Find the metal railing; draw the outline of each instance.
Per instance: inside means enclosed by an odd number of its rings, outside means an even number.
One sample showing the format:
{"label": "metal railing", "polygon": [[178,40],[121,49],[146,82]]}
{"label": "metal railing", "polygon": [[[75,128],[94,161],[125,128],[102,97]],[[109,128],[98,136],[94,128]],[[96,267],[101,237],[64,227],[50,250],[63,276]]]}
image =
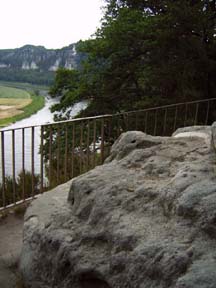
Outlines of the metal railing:
{"label": "metal railing", "polygon": [[186,126],[211,124],[216,118],[216,98],[210,99],[169,105],[141,110],[127,112],[111,115],[107,115],[57,122],[50,124],[31,126],[13,129],[5,129],[0,132],[0,171],[1,175],[0,186],[0,211],[31,199],[44,192],[103,163],[104,160],[109,154],[111,146],[121,133],[130,130],[138,130],[153,135],[168,136],[172,134],[177,128]]}

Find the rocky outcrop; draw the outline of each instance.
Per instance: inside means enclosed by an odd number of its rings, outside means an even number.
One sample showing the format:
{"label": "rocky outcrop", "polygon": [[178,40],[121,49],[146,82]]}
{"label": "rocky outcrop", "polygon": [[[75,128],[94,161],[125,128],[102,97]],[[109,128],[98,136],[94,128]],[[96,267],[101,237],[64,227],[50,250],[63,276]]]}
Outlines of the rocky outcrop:
{"label": "rocky outcrop", "polygon": [[85,57],[83,53],[76,51],[77,44],[71,44],[71,45],[64,47],[61,49],[47,49],[42,46],[26,45],[20,48],[14,49],[6,49],[0,50],[0,81],[8,81],[28,83],[35,84],[50,85],[53,83],[55,75],[55,71],[60,68],[73,69],[80,69],[81,62]]}
{"label": "rocky outcrop", "polygon": [[33,288],[72,288],[124,288],[211,288],[216,287],[216,199],[215,153],[212,143],[212,134],[211,127],[199,127],[183,130],[178,130],[173,137],[153,137],[140,132],[130,132],[122,134],[113,146],[111,153],[105,164],[54,189],[35,200],[25,214],[24,239],[20,267],[27,286]]}
{"label": "rocky outcrop", "polygon": [[47,49],[42,46],[26,45],[20,48],[14,49],[4,49],[0,50],[0,69],[5,68],[25,70],[53,71],[56,71],[59,67],[63,67],[69,69],[73,69],[78,67],[81,60],[81,54],[76,52],[76,44],[72,44],[68,46],[61,49]]}

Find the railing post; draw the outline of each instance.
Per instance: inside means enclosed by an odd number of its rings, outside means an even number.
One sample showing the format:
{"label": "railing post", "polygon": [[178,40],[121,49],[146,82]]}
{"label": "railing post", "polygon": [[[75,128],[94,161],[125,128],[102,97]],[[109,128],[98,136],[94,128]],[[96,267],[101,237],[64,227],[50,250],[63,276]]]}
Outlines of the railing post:
{"label": "railing post", "polygon": [[68,161],[68,127],[66,123],[65,132],[65,156],[64,171],[64,178],[66,182],[67,180],[67,169],[68,163],[67,165]]}
{"label": "railing post", "polygon": [[198,113],[199,106],[199,103],[197,103],[196,106],[195,116],[194,121],[194,127],[197,123]]}
{"label": "railing post", "polygon": [[83,122],[81,122],[80,129],[80,160],[79,158],[80,162],[80,174],[82,173],[83,159],[82,160],[83,154]]}
{"label": "railing post", "polygon": [[40,193],[43,193],[43,155],[44,157],[43,152],[43,142],[44,138],[43,140],[44,134],[44,128],[45,127],[41,126],[41,149],[40,153],[41,151],[40,160],[40,181],[41,179],[40,184]]}
{"label": "railing post", "polygon": [[102,118],[101,123],[101,165],[103,163],[104,159],[104,118]]}
{"label": "railing post", "polygon": [[32,127],[31,134],[32,134],[31,137],[32,135],[31,139],[32,137],[31,150],[31,159],[32,157],[31,161],[32,167],[31,171],[32,175],[32,197],[34,197],[35,192],[34,173],[34,140],[35,134],[34,127]]}
{"label": "railing post", "polygon": [[16,183],[15,168],[15,130],[12,130],[12,181],[13,185],[12,183],[13,187],[13,203],[16,204]]}
{"label": "railing post", "polygon": [[135,130],[137,130],[138,126],[138,112],[136,112],[135,115]]}
{"label": "railing post", "polygon": [[5,191],[6,193],[5,188],[5,156],[4,135],[4,131],[1,131],[1,151],[2,173],[2,204],[4,208],[6,206]]}
{"label": "railing post", "polygon": [[166,107],[164,117],[163,130],[163,137],[165,135],[166,131],[167,117],[167,109]]}
{"label": "railing post", "polygon": [[175,132],[176,128],[177,119],[178,107],[179,106],[176,106],[174,119],[174,123],[173,132]]}
{"label": "railing post", "polygon": [[146,111],[145,114],[145,127],[144,131],[147,135],[147,130],[148,116],[148,111]]}
{"label": "railing post", "polygon": [[129,113],[126,113],[125,116],[125,127],[126,129],[125,128],[126,132],[129,130]]}
{"label": "railing post", "polygon": [[184,128],[186,125],[187,117],[188,105],[186,102],[185,107],[185,113],[184,124]]}
{"label": "railing post", "polygon": [[117,118],[117,137],[119,137],[121,133],[120,128],[120,119],[121,115],[118,115]]}
{"label": "railing post", "polygon": [[154,130],[153,135],[155,136],[156,135],[157,127],[157,117],[158,109],[156,109],[155,112],[155,117],[154,126]]}
{"label": "railing post", "polygon": [[71,172],[71,176],[73,179],[74,175],[74,156],[75,142],[75,125],[73,122],[72,131],[72,150],[71,154],[72,152],[71,157],[72,157],[71,161],[72,159],[71,167],[72,171]]}
{"label": "railing post", "polygon": [[112,129],[112,118],[108,118],[107,120],[108,124],[108,133],[107,137],[108,141],[110,141]]}
{"label": "railing post", "polygon": [[206,114],[205,125],[207,125],[208,121],[209,113],[210,103],[208,100],[207,105],[207,110]]}
{"label": "railing post", "polygon": [[90,124],[88,119],[87,124],[87,132],[86,147],[87,156],[86,167],[87,172],[89,168],[89,144],[90,146],[89,139],[90,141],[89,137],[90,139]]}
{"label": "railing post", "polygon": [[97,166],[96,165],[96,131],[97,127],[96,118],[94,121],[94,129],[93,127],[94,131],[93,134],[94,132],[93,139],[93,167]]}
{"label": "railing post", "polygon": [[35,135],[34,127],[32,127],[32,145],[31,149],[32,153],[31,152],[32,156],[32,196],[33,198],[35,193],[34,188],[35,188],[34,185],[35,185],[34,180],[34,135],[35,137],[34,133]]}
{"label": "railing post", "polygon": [[22,128],[22,197],[24,201],[25,199],[25,128]]}
{"label": "railing post", "polygon": [[53,186],[52,185],[52,127],[50,124],[49,129],[50,127],[49,132],[49,187]]}
{"label": "railing post", "polygon": [[60,129],[58,124],[57,129],[57,154],[56,158],[57,164],[56,162],[57,166],[57,172],[56,170],[57,176],[57,184],[61,183],[60,182]]}

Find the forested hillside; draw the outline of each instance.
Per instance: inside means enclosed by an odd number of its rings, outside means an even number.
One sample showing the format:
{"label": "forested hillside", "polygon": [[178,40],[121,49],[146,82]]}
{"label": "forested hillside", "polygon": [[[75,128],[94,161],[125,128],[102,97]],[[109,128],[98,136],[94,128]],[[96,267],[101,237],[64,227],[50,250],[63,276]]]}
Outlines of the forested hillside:
{"label": "forested hillside", "polygon": [[53,110],[65,111],[76,101],[87,98],[91,99],[91,104],[83,115],[92,115],[136,109],[145,107],[182,101],[215,97],[216,85],[216,23],[216,1],[192,0],[165,0],[105,0],[104,16],[101,22],[101,28],[97,30],[93,39],[79,43],[77,50],[88,55],[79,71],[68,71],[62,68],[57,72],[55,82],[51,89],[52,96],[62,95],[61,104],[56,105]]}

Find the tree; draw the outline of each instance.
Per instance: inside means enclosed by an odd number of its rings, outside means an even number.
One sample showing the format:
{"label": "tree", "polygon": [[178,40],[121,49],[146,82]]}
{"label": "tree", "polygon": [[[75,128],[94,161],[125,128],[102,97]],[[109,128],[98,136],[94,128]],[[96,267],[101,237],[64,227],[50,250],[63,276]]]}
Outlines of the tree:
{"label": "tree", "polygon": [[80,96],[78,92],[80,90],[79,83],[79,79],[80,75],[78,71],[76,70],[70,70],[63,68],[59,68],[56,73],[55,77],[55,81],[53,85],[50,89],[49,94],[53,97],[57,97],[61,96],[61,100],[60,103],[53,105],[52,109],[53,113],[55,111],[60,111],[65,112],[66,109],[74,104],[79,98],[80,100]]}
{"label": "tree", "polygon": [[[91,116],[101,114],[120,112],[173,103],[208,98],[215,97],[216,85],[215,79],[216,71],[216,41],[215,30],[216,6],[215,1],[197,0],[106,0],[107,4],[100,28],[92,39],[80,42],[77,47],[86,57],[79,71],[59,70],[56,75],[55,84],[52,89],[54,95],[61,95],[60,104],[54,106],[53,110],[63,111],[60,117],[71,117],[64,112],[75,102],[86,98],[91,99],[90,106],[78,116]],[[87,122],[82,126],[77,125],[77,136],[85,128],[84,140],[91,131]],[[116,133],[119,123],[113,121],[111,130],[104,128],[104,134]],[[75,142],[76,151],[82,151],[80,142]],[[127,119],[122,118],[122,127],[127,125]],[[52,131],[55,145],[55,134],[59,132]],[[169,123],[174,120],[167,116]],[[64,139],[60,148],[64,148]],[[154,125],[153,120],[149,125]],[[68,143],[72,143],[71,138]]]}
{"label": "tree", "polygon": [[[74,96],[66,97],[69,101],[65,101],[65,93],[62,94],[61,109],[69,105],[72,98],[81,99],[88,97],[93,100],[83,115],[91,115],[137,109],[154,105],[167,104],[182,101],[214,97],[216,65],[216,43],[215,32],[216,6],[215,1],[201,0],[158,0],[106,0],[105,13],[101,23],[101,28],[97,30],[93,39],[78,43],[78,50],[87,55],[79,73],[78,87],[67,90]],[[63,74],[60,78],[64,81]]]}

